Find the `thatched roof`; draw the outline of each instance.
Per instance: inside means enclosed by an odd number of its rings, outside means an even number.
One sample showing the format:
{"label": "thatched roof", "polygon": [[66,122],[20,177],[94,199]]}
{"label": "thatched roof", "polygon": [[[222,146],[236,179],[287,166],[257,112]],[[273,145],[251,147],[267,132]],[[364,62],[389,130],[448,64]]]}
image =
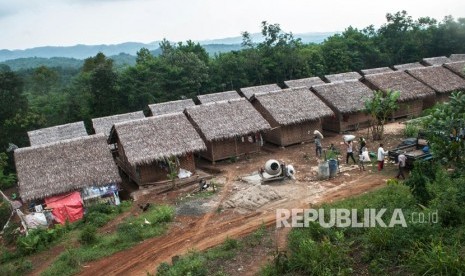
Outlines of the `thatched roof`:
{"label": "thatched roof", "polygon": [[465,80],[456,74],[452,72],[446,68],[441,66],[429,66],[431,67],[419,68],[415,69],[407,70],[407,74],[408,73],[417,79],[426,84],[432,88],[439,93],[446,93],[451,92],[457,90],[465,90]]}
{"label": "thatched roof", "polygon": [[373,89],[385,91],[390,90],[395,91],[399,91],[400,93],[399,101],[404,101],[413,100],[435,95],[435,91],[431,88],[416,79],[404,71],[392,71],[394,72],[385,73],[373,74],[365,76],[364,78],[368,85],[370,85]]}
{"label": "thatched roof", "polygon": [[373,74],[380,73],[390,72],[393,71],[391,68],[387,67],[380,67],[378,68],[365,69],[361,70],[361,71],[363,75]]}
{"label": "thatched roof", "polygon": [[327,106],[315,95],[306,87],[299,87],[301,88],[286,89],[279,93],[270,93],[257,95],[253,98],[259,102],[270,116],[280,125],[287,125],[300,123],[306,121],[312,121],[327,116],[335,115],[334,114],[331,109]]}
{"label": "thatched roof", "polygon": [[205,150],[206,146],[199,135],[183,113],[168,114],[144,118],[115,124],[110,135],[110,142],[114,144],[118,138],[122,145],[128,162],[132,165],[149,164],[158,160],[162,160],[171,156],[180,156],[188,153]]}
{"label": "thatched roof", "polygon": [[101,186],[110,183],[121,181],[116,164],[114,162],[106,141],[106,137],[102,134],[87,136],[63,141],[18,149],[14,151],[18,180],[19,192],[23,200],[27,201],[36,199],[40,199],[76,190],[90,186]]}
{"label": "thatched roof", "polygon": [[277,84],[269,84],[265,85],[255,86],[252,87],[240,88],[241,93],[248,99],[252,99],[251,98],[254,94],[263,93],[274,92],[278,92],[282,90]]}
{"label": "thatched roof", "polygon": [[284,81],[286,87],[291,88],[305,87],[309,88],[313,86],[313,85],[324,84],[325,82],[318,77],[311,77],[309,78],[305,78],[292,80]]}
{"label": "thatched roof", "polygon": [[31,146],[34,146],[49,143],[55,142],[63,140],[86,136],[88,135],[84,125],[83,121],[78,122],[50,127],[27,132],[30,142]]}
{"label": "thatched roof", "polygon": [[443,66],[465,78],[465,61],[459,61],[457,62],[447,63],[443,65]]}
{"label": "thatched roof", "polygon": [[222,140],[244,135],[268,129],[271,127],[268,123],[252,105],[252,104],[243,98],[240,99],[213,103],[186,108],[185,112],[199,132],[204,136],[207,141]]}
{"label": "thatched roof", "polygon": [[441,65],[445,63],[451,62],[451,60],[445,56],[439,56],[441,57],[436,57],[424,58],[422,59],[422,63],[429,66],[434,66]]}
{"label": "thatched roof", "polygon": [[95,133],[103,133],[108,137],[110,133],[110,131],[112,127],[115,123],[123,122],[132,120],[137,119],[145,118],[145,117],[142,111],[137,111],[139,112],[135,112],[129,113],[116,115],[92,119],[92,122]]}
{"label": "thatched roof", "polygon": [[233,99],[237,99],[241,96],[234,90],[231,91],[221,92],[209,94],[202,95],[198,95],[197,98],[201,104],[209,103],[212,102],[225,101]]}
{"label": "thatched roof", "polygon": [[331,83],[344,81],[351,80],[359,80],[362,76],[357,72],[347,72],[343,73],[327,75],[323,76]]}
{"label": "thatched roof", "polygon": [[426,67],[424,65],[419,62],[412,62],[414,63],[410,63],[395,65],[393,66],[395,70],[404,71],[410,69]]}
{"label": "thatched roof", "polygon": [[465,61],[465,54],[451,54],[449,58],[450,60],[455,62],[456,61]]}
{"label": "thatched roof", "polygon": [[186,107],[192,106],[196,105],[192,99],[184,99],[186,100],[181,100],[165,102],[164,103],[152,104],[148,106],[152,115],[153,116],[154,116],[173,113],[183,112]]}
{"label": "thatched roof", "polygon": [[351,81],[342,82],[336,83],[331,83],[314,86],[313,85],[312,89],[324,102],[334,109],[342,113],[351,113],[360,111],[364,110],[365,106],[365,101],[373,97],[373,91],[356,79]]}

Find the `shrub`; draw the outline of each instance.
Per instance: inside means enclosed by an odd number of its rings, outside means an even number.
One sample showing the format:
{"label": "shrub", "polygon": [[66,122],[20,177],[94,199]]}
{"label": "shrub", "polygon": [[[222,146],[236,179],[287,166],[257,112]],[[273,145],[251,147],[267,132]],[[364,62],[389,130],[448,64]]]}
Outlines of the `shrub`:
{"label": "shrub", "polygon": [[0,266],[0,275],[7,276],[19,276],[28,274],[32,269],[33,267],[31,262],[22,258],[19,259],[14,261]]}
{"label": "shrub", "polygon": [[0,229],[3,229],[4,226],[8,220],[12,212],[8,203],[2,200],[0,200]]}
{"label": "shrub", "polygon": [[191,252],[184,257],[180,258],[177,262],[170,266],[166,264],[162,264],[158,267],[157,272],[157,276],[172,276],[181,275],[200,276],[204,276],[208,275],[208,271],[206,265],[206,259],[200,254],[196,252]]}
{"label": "shrub", "polygon": [[89,245],[95,243],[95,242],[97,239],[96,233],[96,229],[95,227],[91,225],[88,225],[84,227],[80,234],[79,238],[79,242],[84,245]]}
{"label": "shrub", "polygon": [[123,223],[119,225],[118,225],[117,229],[118,239],[121,241],[123,241],[138,242],[143,240],[142,230],[140,225],[139,224],[127,223]]}
{"label": "shrub", "polygon": [[405,126],[404,132],[404,136],[409,137],[417,137],[419,131],[419,127],[418,124],[408,123]]}
{"label": "shrub", "polygon": [[463,250],[457,244],[450,246],[445,245],[440,241],[430,243],[429,245],[419,244],[412,250],[408,267],[418,275],[462,275],[465,270],[465,258]]}

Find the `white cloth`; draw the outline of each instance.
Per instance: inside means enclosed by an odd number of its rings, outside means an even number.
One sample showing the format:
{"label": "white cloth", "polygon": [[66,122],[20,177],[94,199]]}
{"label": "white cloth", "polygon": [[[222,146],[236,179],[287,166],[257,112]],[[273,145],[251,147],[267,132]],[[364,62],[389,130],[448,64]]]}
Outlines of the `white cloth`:
{"label": "white cloth", "polygon": [[401,167],[405,167],[406,161],[406,156],[404,154],[400,154],[398,157],[399,165]]}
{"label": "white cloth", "polygon": [[389,154],[388,153],[388,151],[383,151],[385,150],[381,147],[378,148],[377,160],[380,161],[384,161],[385,155]]}

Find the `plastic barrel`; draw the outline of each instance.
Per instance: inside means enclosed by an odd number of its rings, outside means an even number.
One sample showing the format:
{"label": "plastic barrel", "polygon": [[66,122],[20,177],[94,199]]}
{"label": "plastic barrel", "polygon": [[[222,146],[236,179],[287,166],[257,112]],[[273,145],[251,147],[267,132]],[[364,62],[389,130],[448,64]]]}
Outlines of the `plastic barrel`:
{"label": "plastic barrel", "polygon": [[337,163],[338,161],[334,159],[330,159],[328,162],[329,168],[329,177],[335,177],[337,175],[338,165]]}
{"label": "plastic barrel", "polygon": [[329,166],[327,161],[320,163],[318,169],[319,179],[328,179],[329,177]]}

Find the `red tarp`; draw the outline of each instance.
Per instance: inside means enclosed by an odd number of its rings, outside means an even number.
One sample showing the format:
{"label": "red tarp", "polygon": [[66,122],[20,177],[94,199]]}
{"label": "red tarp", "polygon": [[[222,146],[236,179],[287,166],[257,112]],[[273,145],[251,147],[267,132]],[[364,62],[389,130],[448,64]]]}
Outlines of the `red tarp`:
{"label": "red tarp", "polygon": [[82,201],[81,196],[79,192],[73,192],[69,194],[56,196],[45,199],[46,207],[52,209],[52,213],[55,218],[55,220],[61,224],[64,224],[68,220],[69,222],[73,222],[82,218],[84,213],[84,210]]}

